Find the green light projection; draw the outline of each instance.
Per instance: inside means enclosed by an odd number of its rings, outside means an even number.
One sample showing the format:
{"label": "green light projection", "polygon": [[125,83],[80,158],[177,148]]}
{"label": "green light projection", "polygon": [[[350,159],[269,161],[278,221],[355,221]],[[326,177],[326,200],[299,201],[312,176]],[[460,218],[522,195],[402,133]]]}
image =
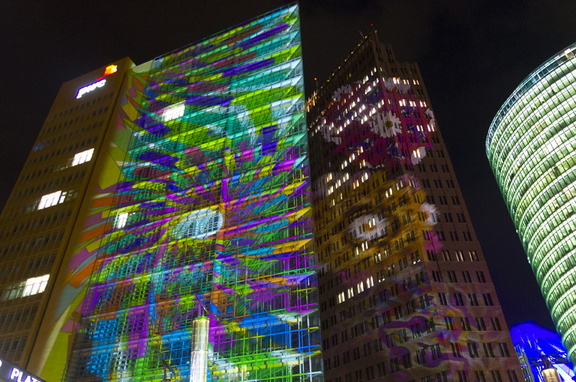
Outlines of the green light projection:
{"label": "green light projection", "polygon": [[75,381],[160,381],[168,377],[196,382],[219,381],[321,381],[320,340],[314,255],[311,249],[312,227],[310,208],[308,164],[298,8],[290,5],[235,28],[154,60],[140,95],[131,95],[140,115],[125,122],[134,131],[108,223],[109,229],[103,240],[82,312],[82,326],[67,379]]}

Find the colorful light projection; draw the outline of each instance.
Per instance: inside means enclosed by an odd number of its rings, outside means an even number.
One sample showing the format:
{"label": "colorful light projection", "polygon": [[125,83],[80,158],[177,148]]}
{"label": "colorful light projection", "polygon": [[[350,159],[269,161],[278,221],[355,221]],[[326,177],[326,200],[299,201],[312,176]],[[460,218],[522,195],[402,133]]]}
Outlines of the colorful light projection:
{"label": "colorful light projection", "polygon": [[[433,148],[430,140],[436,124],[432,110],[415,95],[408,79],[395,78],[382,78],[375,67],[364,79],[338,88],[332,95],[332,99],[322,117],[313,125],[313,135],[320,135],[325,141],[334,143],[333,151],[339,155],[337,161],[340,167],[335,171],[324,174],[317,183],[319,197],[331,199],[333,204],[337,203],[337,195],[359,193],[365,182],[372,183],[371,176],[380,171],[398,177],[382,189],[387,200],[396,191],[408,186],[415,195],[422,187],[420,183],[413,175],[399,175],[407,172],[399,165],[412,166],[419,163],[426,155],[426,148]],[[369,205],[363,213],[353,212],[348,229],[354,240],[366,242],[387,236],[404,224],[388,215],[385,211],[379,213],[375,211],[374,206]],[[438,252],[441,246],[435,234],[429,227],[433,222],[432,215],[438,213],[435,206],[424,202],[424,197],[420,197],[418,203],[422,221],[428,224],[429,247]]]}
{"label": "colorful light projection", "polygon": [[510,332],[514,346],[524,373],[524,380],[531,382],[547,382],[543,375],[544,369],[553,366],[564,382],[574,380],[575,375],[572,364],[568,359],[566,350],[558,333],[541,326],[532,321],[525,321],[513,325],[510,329]]}
{"label": "colorful light projection", "polygon": [[[432,110],[411,91],[410,80],[397,78],[380,78],[375,67],[370,74],[361,81],[340,87],[332,94],[332,101],[328,106],[323,118],[316,123],[315,133],[321,133],[325,140],[336,144],[336,151],[349,157],[341,166],[342,170],[353,164],[365,169],[364,173],[369,174],[368,169],[382,167],[395,173],[399,164],[415,165],[426,155],[426,147],[431,148],[430,137],[435,128],[435,121]],[[352,182],[362,182],[362,179],[357,179]]]}
{"label": "colorful light projection", "polygon": [[140,115],[134,122],[134,132],[109,225],[114,228],[104,238],[83,312],[82,339],[76,344],[73,365],[79,365],[69,375],[69,380],[109,380],[156,381],[163,377],[162,360],[176,371],[180,378],[195,381],[321,381],[316,282],[312,252],[306,128],[303,110],[303,86],[300,47],[298,8],[292,5],[153,61],[140,106]]}
{"label": "colorful light projection", "polygon": [[[315,183],[315,201],[317,249],[320,258],[322,287],[332,291],[321,295],[322,305],[326,312],[323,316],[324,359],[326,378],[331,379],[348,372],[354,377],[357,367],[343,366],[353,360],[357,361],[361,348],[364,355],[361,371],[366,378],[385,377],[389,380],[408,380],[429,375],[446,378],[446,365],[441,350],[448,346],[448,342],[459,338],[440,338],[430,334],[440,330],[434,319],[435,314],[451,315],[447,306],[437,305],[430,283],[425,253],[437,254],[442,246],[433,229],[436,207],[425,202],[426,196],[421,181],[409,170],[426,156],[426,148],[432,148],[431,136],[435,129],[433,114],[424,101],[417,98],[408,79],[384,78],[375,67],[363,80],[337,88],[312,127],[313,144],[325,150],[312,153],[314,163],[324,157],[326,173],[319,176]],[[413,369],[413,354],[417,354],[426,371]],[[342,346],[330,346],[335,336],[347,342]],[[330,317],[339,312],[336,321]]]}

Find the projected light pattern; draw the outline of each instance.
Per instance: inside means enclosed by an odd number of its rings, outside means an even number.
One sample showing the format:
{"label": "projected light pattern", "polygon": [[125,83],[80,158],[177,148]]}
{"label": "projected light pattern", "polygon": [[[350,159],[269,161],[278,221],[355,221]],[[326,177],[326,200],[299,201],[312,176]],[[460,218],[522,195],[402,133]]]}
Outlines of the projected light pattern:
{"label": "projected light pattern", "polygon": [[[324,374],[327,382],[352,381],[467,381],[502,380],[517,381],[517,361],[510,353],[512,348],[495,294],[478,243],[474,242],[465,218],[466,212],[458,199],[459,191],[416,64],[396,62],[391,46],[380,44],[374,31],[367,35],[324,85],[320,86],[306,104],[309,109],[312,171],[316,252],[319,259],[319,282]],[[462,241],[458,237],[456,229],[468,234]],[[458,214],[460,220],[452,219],[452,213]]]}
{"label": "projected light pattern", "polygon": [[[431,148],[430,137],[435,129],[435,121],[432,112],[424,101],[420,100],[411,92],[410,80],[397,78],[379,78],[375,67],[363,80],[339,88],[332,94],[332,101],[328,107],[324,117],[317,121],[313,133],[320,133],[326,141],[336,143],[336,151],[348,157],[341,165],[342,170],[352,165],[367,169],[376,168],[383,168],[394,172],[399,164],[415,165],[426,155],[426,147]],[[367,177],[370,171],[366,170],[357,172],[361,179],[351,179],[356,183],[364,181],[361,175]]]}
{"label": "projected light pattern", "polygon": [[153,61],[143,93],[136,99],[140,115],[129,123],[134,132],[109,224],[111,229],[102,243],[92,283],[83,308],[82,340],[77,342],[70,381],[101,380],[159,381],[168,365],[181,380],[206,381],[321,381],[315,264],[310,247],[311,232],[306,129],[303,107],[303,93],[298,8],[292,5]]}
{"label": "projected light pattern", "polygon": [[558,331],[562,336],[572,362],[576,363],[576,312],[575,308],[576,286],[576,263],[574,259],[576,251],[576,91],[576,43],[557,54],[528,76],[503,105],[491,124],[486,145],[488,158],[533,270]]}
{"label": "projected light pattern", "polygon": [[[403,167],[417,165],[426,156],[426,148],[432,148],[431,137],[436,128],[433,114],[426,104],[415,96],[408,79],[381,77],[375,67],[363,80],[337,88],[323,114],[311,126],[313,144],[332,152],[312,155],[323,155],[330,164],[326,169],[333,170],[316,177],[315,188],[317,228],[316,232],[323,287],[330,289],[334,278],[339,281],[332,287],[338,292],[334,300],[330,292],[321,295],[322,306],[329,316],[334,310],[342,312],[333,323],[323,319],[325,377],[333,381],[353,367],[342,366],[343,349],[363,349],[364,358],[361,369],[370,380],[377,375],[384,380],[410,380],[414,378],[412,354],[417,354],[418,361],[441,380],[447,376],[441,349],[445,344],[432,334],[439,329],[433,315],[452,315],[450,307],[438,304],[430,284],[424,253],[437,254],[442,246],[433,229],[432,214],[437,212],[435,206],[425,202],[426,194],[419,179]],[[329,346],[329,339],[335,335],[347,340],[345,346]],[[463,341],[462,331],[450,333],[452,341]],[[361,311],[362,319],[357,318],[356,309]],[[331,240],[323,239],[329,231]]]}

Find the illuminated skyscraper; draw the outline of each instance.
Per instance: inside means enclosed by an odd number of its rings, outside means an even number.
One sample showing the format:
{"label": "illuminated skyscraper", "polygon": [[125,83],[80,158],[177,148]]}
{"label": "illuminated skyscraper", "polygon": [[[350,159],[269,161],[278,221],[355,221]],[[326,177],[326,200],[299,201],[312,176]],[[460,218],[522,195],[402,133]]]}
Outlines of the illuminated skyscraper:
{"label": "illuminated skyscraper", "polygon": [[520,381],[522,377],[498,299],[472,225],[445,146],[440,134],[417,64],[397,62],[390,46],[380,44],[375,33],[370,33],[358,46],[329,79],[308,101],[314,205],[315,237],[319,259],[319,281],[325,378],[327,382],[377,381]]}
{"label": "illuminated skyscraper", "polygon": [[535,275],[557,328],[562,337],[572,363],[576,362],[576,160],[576,87],[574,79],[576,75],[575,43],[551,58],[529,75],[512,94],[501,108],[491,124],[486,145],[488,158]]}
{"label": "illuminated skyscraper", "polygon": [[[123,154],[111,139],[116,133],[121,138],[123,132],[117,122],[120,115],[120,95],[125,87],[133,64],[128,58],[93,71],[63,84],[58,94],[0,217],[0,357],[29,369],[49,381],[59,381],[64,365],[68,339],[72,328],[69,321],[82,300],[82,287],[91,270],[89,260],[98,239],[100,221],[98,211],[106,208],[107,198],[93,199],[94,195],[104,195],[118,179],[118,171],[114,172],[114,159],[123,159]],[[45,370],[41,365],[56,368],[55,373]],[[33,352],[38,356],[30,363]],[[51,355],[43,349],[53,349]],[[60,360],[53,358],[58,353]]]}
{"label": "illuminated skyscraper", "polygon": [[[75,111],[105,95],[114,105],[105,119],[106,145],[95,144],[93,153],[82,145],[69,164],[88,162],[92,154],[91,172],[79,176],[89,189],[47,188],[28,213],[37,214],[64,208],[70,194],[82,199],[82,209],[73,219],[77,226],[66,242],[69,247],[58,261],[38,274],[49,274],[50,302],[36,319],[40,329],[31,346],[28,369],[49,381],[61,380],[64,360],[70,357],[65,375],[68,381],[160,381],[166,378],[195,381],[320,381],[321,375],[319,319],[314,257],[311,248],[313,238],[298,7],[288,6],[133,68],[127,62],[122,86],[109,96],[108,76],[63,87],[66,107]],[[30,298],[25,292],[6,295],[22,303]],[[32,279],[30,289],[40,290],[43,280]],[[89,285],[82,303],[82,287]]]}

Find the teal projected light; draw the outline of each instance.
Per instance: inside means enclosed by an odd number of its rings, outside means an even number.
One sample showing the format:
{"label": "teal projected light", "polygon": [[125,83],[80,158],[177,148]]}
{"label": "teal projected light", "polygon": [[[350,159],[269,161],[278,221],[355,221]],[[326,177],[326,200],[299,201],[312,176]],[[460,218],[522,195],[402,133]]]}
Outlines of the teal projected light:
{"label": "teal projected light", "polygon": [[487,152],[488,158],[549,309],[568,351],[573,364],[576,360],[576,61],[575,57],[576,43],[551,58],[526,78],[503,105],[491,124],[487,140]]}
{"label": "teal projected light", "polygon": [[102,241],[91,283],[82,311],[82,325],[67,379],[75,381],[162,381],[168,377],[189,382],[291,381],[322,381],[315,265],[310,243],[313,233],[310,209],[308,150],[305,120],[298,6],[289,6],[154,60],[139,93],[129,94],[139,113],[124,124],[134,131],[123,167],[106,233]]}

